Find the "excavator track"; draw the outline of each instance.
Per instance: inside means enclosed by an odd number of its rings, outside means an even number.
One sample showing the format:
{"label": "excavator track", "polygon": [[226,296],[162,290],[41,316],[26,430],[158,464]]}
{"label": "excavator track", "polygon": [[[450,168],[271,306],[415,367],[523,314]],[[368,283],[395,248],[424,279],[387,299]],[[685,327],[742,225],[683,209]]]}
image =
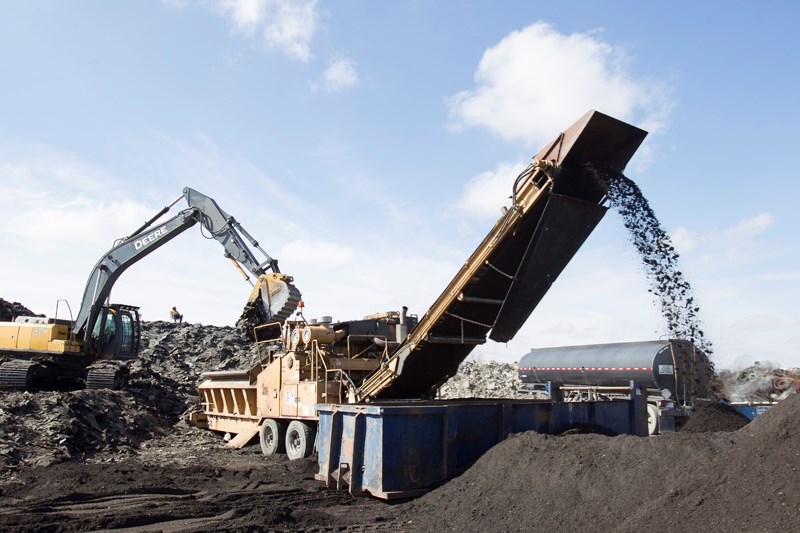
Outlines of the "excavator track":
{"label": "excavator track", "polygon": [[128,369],[124,366],[113,364],[105,364],[102,366],[94,366],[89,368],[86,378],[86,389],[105,389],[118,390],[124,388],[128,375]]}
{"label": "excavator track", "polygon": [[11,390],[24,390],[29,389],[33,381],[38,363],[34,361],[20,360],[11,360],[0,364],[0,389]]}

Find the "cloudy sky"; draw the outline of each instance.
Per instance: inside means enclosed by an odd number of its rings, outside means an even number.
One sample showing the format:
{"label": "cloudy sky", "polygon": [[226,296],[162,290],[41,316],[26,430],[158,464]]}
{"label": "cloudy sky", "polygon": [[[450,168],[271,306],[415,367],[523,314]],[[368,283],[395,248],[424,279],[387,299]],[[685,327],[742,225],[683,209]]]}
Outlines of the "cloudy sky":
{"label": "cloudy sky", "polygon": [[[742,366],[757,361],[800,367],[800,345],[797,148],[800,40],[795,27],[800,11],[795,2],[672,2],[646,6],[641,2],[432,1],[170,0],[56,2],[4,2],[0,19],[0,213],[0,296],[51,316],[62,298],[76,314],[90,269],[117,238],[128,234],[190,186],[218,200],[294,278],[306,302],[306,317],[332,315],[338,321],[406,306],[421,317],[491,227],[509,196],[513,179],[534,153],[591,108],[649,130],[648,140],[625,171],[641,187],[681,254],[681,269],[694,289],[718,367]],[[643,271],[618,216],[610,211],[512,342],[480,346],[472,357],[515,362],[532,347],[656,339],[666,332]],[[145,320],[164,320],[175,304],[192,323],[233,325],[250,288],[222,255],[222,248],[193,228],[127,271],[113,289],[112,300],[141,306]]]}

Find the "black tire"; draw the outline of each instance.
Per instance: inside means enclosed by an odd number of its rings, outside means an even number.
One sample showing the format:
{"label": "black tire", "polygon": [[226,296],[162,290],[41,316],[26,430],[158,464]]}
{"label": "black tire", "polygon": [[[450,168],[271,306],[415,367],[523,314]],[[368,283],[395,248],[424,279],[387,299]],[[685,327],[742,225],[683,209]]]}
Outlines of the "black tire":
{"label": "black tire", "polygon": [[285,445],[286,443],[286,453],[290,460],[294,460],[304,458],[310,456],[313,450],[315,433],[313,428],[307,423],[297,420],[290,422],[286,432]]}
{"label": "black tire", "polygon": [[259,433],[261,449],[264,455],[269,456],[276,454],[283,453],[285,449],[285,423],[281,421],[273,419],[265,419],[261,425]]}

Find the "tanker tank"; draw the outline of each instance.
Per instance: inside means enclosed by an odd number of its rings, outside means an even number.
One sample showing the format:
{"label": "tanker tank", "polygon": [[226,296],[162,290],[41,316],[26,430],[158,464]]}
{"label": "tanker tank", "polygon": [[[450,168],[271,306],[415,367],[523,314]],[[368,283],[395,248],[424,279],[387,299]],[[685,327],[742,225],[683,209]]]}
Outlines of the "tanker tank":
{"label": "tanker tank", "polygon": [[601,398],[612,399],[618,396],[613,389],[628,387],[631,381],[645,382],[649,392],[648,401],[663,414],[666,408],[692,408],[696,401],[708,398],[710,394],[710,378],[707,355],[689,340],[665,340],[556,347],[533,349],[520,360],[518,367],[520,379],[528,390],[543,390],[545,384],[551,383],[560,385],[567,401],[578,401]]}

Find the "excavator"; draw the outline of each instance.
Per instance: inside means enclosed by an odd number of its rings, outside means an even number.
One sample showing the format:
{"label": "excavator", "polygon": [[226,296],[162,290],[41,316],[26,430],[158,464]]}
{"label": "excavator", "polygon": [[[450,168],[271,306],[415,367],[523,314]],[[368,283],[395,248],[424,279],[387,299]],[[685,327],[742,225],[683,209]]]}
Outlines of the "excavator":
{"label": "excavator", "polygon": [[[293,278],[280,272],[277,260],[266,253],[235,218],[223,211],[213,199],[187,186],[178,197],[128,236],[117,240],[95,265],[88,279],[76,319],[58,318],[58,303],[55,318],[19,316],[12,322],[0,322],[0,388],[10,390],[24,390],[66,380],[81,382],[88,388],[121,389],[127,377],[126,362],[137,357],[140,345],[141,327],[139,308],[135,306],[109,303],[111,288],[126,269],[198,223],[203,234],[220,242],[224,248],[224,254],[252,287],[242,318],[251,326],[253,322],[281,323],[291,316],[300,303],[301,294],[293,284]],[[167,221],[159,220],[183,198],[189,205]],[[261,262],[249,247],[248,243],[266,258]]]}

